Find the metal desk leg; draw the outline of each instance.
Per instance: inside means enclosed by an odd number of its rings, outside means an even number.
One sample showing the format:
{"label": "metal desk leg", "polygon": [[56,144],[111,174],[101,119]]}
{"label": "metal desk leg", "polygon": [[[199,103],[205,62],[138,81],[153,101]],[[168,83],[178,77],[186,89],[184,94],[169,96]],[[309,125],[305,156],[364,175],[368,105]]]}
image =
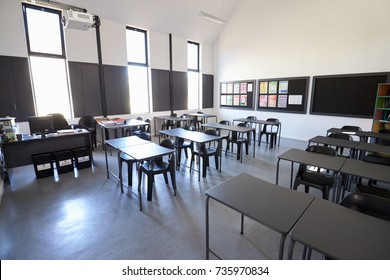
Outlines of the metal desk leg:
{"label": "metal desk leg", "polygon": [[256,129],[254,129],[253,134],[253,158],[255,158],[255,152],[256,148],[255,150],[256,147],[256,143],[255,145],[256,139]]}
{"label": "metal desk leg", "polygon": [[209,198],[207,195],[205,203],[205,212],[206,230],[206,259],[209,260]]}
{"label": "metal desk leg", "polygon": [[279,175],[279,169],[280,159],[279,157],[277,163],[276,178],[276,185],[278,185]]}
{"label": "metal desk leg", "polygon": [[292,260],[294,249],[295,244],[295,240],[291,239],[290,241],[290,245],[289,246],[287,259]]}
{"label": "metal desk leg", "polygon": [[294,169],[293,171],[294,166],[294,162],[291,162],[291,167],[290,182],[290,189],[293,189],[293,177]]}
{"label": "metal desk leg", "polygon": [[240,233],[243,234],[244,228],[244,216],[245,215],[241,214],[241,229]]}
{"label": "metal desk leg", "polygon": [[279,260],[282,260],[283,259],[284,249],[285,240],[287,235],[282,235],[280,240],[279,247]]}
{"label": "metal desk leg", "polygon": [[109,179],[109,174],[108,163],[107,150],[107,146],[105,142],[103,145],[105,152],[106,169],[107,175],[107,179]]}

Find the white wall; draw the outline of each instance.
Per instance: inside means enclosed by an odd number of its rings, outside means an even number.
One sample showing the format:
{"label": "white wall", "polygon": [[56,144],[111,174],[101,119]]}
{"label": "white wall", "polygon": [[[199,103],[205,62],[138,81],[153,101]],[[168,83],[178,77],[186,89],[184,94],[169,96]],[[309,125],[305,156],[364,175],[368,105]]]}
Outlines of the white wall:
{"label": "white wall", "polygon": [[[230,119],[255,115],[259,118],[277,117],[283,122],[283,137],[306,140],[315,135],[324,135],[331,126],[339,127],[345,124],[357,125],[366,130],[371,130],[371,119],[320,116],[316,115],[234,110],[219,108],[218,86],[220,81],[258,79],[324,75],[390,71],[390,34],[389,30],[390,22],[390,0],[374,0],[370,1],[360,0],[292,0],[288,1],[278,0],[242,0],[218,40],[214,47],[216,80],[215,87],[215,106],[218,119]],[[308,94],[311,95],[311,80]]]}

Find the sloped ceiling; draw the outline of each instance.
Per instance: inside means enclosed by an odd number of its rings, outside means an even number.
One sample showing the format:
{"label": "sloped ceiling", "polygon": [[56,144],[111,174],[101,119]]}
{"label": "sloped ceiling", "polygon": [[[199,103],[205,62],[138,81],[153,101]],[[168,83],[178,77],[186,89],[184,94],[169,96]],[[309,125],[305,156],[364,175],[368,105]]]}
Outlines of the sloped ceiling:
{"label": "sloped ceiling", "polygon": [[159,32],[166,33],[192,40],[210,44],[214,43],[225,26],[198,15],[199,11],[202,10],[217,17],[228,21],[237,6],[241,0],[58,0],[60,1],[53,1],[87,9],[89,13],[97,15],[101,18],[118,22],[141,28]]}

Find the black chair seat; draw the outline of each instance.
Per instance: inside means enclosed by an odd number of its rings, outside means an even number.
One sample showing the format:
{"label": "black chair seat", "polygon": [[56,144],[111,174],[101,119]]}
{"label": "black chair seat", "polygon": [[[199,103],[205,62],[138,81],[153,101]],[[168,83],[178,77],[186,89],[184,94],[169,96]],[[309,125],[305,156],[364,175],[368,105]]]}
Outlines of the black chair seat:
{"label": "black chair seat", "polygon": [[[304,181],[310,182],[310,184],[325,185],[332,185],[334,181],[332,177],[328,176],[325,174],[321,173],[307,172],[303,172],[301,176],[301,180]],[[303,182],[300,183],[304,184]]]}

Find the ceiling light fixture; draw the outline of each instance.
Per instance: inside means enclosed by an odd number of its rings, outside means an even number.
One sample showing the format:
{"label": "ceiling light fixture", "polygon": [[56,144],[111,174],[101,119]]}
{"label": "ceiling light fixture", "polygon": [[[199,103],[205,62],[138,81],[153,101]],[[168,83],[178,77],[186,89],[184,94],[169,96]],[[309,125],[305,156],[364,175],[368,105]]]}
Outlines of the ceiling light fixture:
{"label": "ceiling light fixture", "polygon": [[199,15],[215,22],[220,24],[224,24],[225,22],[225,20],[217,17],[206,12],[202,11],[200,11],[198,15]]}

